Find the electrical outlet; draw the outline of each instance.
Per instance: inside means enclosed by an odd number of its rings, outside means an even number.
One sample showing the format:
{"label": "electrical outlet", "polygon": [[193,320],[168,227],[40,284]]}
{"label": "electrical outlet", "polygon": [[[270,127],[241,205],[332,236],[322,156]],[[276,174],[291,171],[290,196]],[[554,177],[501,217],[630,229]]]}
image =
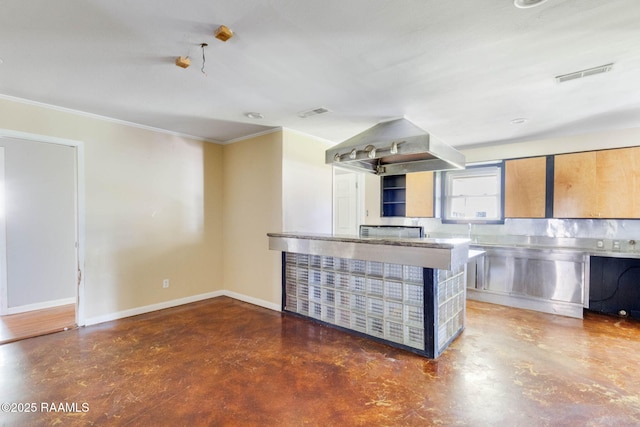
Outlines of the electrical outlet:
{"label": "electrical outlet", "polygon": [[603,249],[604,247],[604,241],[602,240],[598,240],[597,243],[597,248],[599,249]]}
{"label": "electrical outlet", "polygon": [[163,288],[169,288],[170,283],[169,279],[164,279],[162,283]]}
{"label": "electrical outlet", "polygon": [[620,241],[616,240],[614,240],[613,243],[613,250],[615,251],[619,251],[620,249]]}

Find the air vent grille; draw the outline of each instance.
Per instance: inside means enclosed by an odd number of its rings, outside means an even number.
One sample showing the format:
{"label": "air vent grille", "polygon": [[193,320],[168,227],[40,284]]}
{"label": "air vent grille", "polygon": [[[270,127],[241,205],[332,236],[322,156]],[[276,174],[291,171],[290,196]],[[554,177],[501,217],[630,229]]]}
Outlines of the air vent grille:
{"label": "air vent grille", "polygon": [[600,74],[611,71],[613,63],[608,64],[592,68],[571,73],[557,76],[555,78],[558,83],[561,83],[590,76]]}
{"label": "air vent grille", "polygon": [[547,1],[548,0],[514,0],[514,5],[519,8],[530,8],[541,4]]}
{"label": "air vent grille", "polygon": [[304,111],[298,113],[298,116],[302,118],[307,118],[312,116],[326,113],[330,112],[330,110],[324,107],[320,107],[316,108]]}

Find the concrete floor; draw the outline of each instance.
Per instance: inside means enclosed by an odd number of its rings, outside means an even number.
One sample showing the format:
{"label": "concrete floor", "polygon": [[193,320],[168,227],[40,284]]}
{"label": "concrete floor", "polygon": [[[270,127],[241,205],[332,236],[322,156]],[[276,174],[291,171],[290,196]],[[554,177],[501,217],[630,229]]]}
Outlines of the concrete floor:
{"label": "concrete floor", "polygon": [[431,360],[294,317],[223,297],[99,325],[0,345],[0,402],[15,403],[12,407],[2,406],[0,425],[19,425],[250,426],[640,426],[640,322],[587,313],[584,320],[568,318],[468,301],[466,329],[438,360]]}

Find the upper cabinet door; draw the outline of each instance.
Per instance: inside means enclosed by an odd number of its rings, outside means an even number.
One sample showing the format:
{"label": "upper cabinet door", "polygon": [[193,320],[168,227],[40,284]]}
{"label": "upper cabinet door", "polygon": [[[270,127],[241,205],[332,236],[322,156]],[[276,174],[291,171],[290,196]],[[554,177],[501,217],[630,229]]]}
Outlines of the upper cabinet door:
{"label": "upper cabinet door", "polygon": [[505,218],[544,218],[546,214],[546,182],[547,162],[546,157],[537,157],[533,158],[528,158],[505,161]]}
{"label": "upper cabinet door", "polygon": [[554,163],[554,201],[553,210],[555,218],[591,218],[598,217],[596,190],[596,152],[582,152],[555,156]]}
{"label": "upper cabinet door", "polygon": [[434,172],[414,172],[406,175],[406,217],[434,217]]}
{"label": "upper cabinet door", "polygon": [[640,218],[640,201],[637,194],[640,189],[640,147],[597,151],[596,172],[597,185],[596,189],[598,218]]}
{"label": "upper cabinet door", "polygon": [[640,218],[640,200],[636,196],[640,190],[640,147],[627,148],[561,155],[555,156],[554,207],[554,217],[561,218],[601,218],[605,219]]}

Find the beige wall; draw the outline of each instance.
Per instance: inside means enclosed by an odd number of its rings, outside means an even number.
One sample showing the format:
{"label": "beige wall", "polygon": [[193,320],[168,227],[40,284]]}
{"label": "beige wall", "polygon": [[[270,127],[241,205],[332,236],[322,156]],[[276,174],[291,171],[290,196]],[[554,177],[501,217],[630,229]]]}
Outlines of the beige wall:
{"label": "beige wall", "polygon": [[224,146],[223,153],[224,174],[223,179],[223,212],[224,224],[223,241],[224,282],[226,291],[253,299],[260,303],[267,302],[275,306],[280,306],[281,292],[280,286],[281,274],[280,253],[268,250],[268,242],[267,233],[281,231],[283,214],[282,192],[283,184],[282,177],[283,131],[277,131]]}
{"label": "beige wall", "polygon": [[[10,99],[0,99],[0,128],[84,142],[86,222],[85,277],[85,319],[90,323],[131,314],[137,309],[201,295],[224,292],[248,301],[276,308],[281,304],[281,276],[280,253],[268,250],[267,232],[288,230],[331,232],[332,170],[324,162],[324,151],[329,145],[324,141],[289,130],[282,130],[223,146],[133,126],[101,118]],[[171,287],[162,290],[162,281],[170,278]]]}
{"label": "beige wall", "polygon": [[[6,99],[0,99],[0,128],[82,141],[85,149],[86,255],[84,276],[86,297],[85,317],[96,319],[126,310],[211,292],[222,289],[222,146],[86,116]],[[162,289],[163,278],[171,279],[170,289]]]}

